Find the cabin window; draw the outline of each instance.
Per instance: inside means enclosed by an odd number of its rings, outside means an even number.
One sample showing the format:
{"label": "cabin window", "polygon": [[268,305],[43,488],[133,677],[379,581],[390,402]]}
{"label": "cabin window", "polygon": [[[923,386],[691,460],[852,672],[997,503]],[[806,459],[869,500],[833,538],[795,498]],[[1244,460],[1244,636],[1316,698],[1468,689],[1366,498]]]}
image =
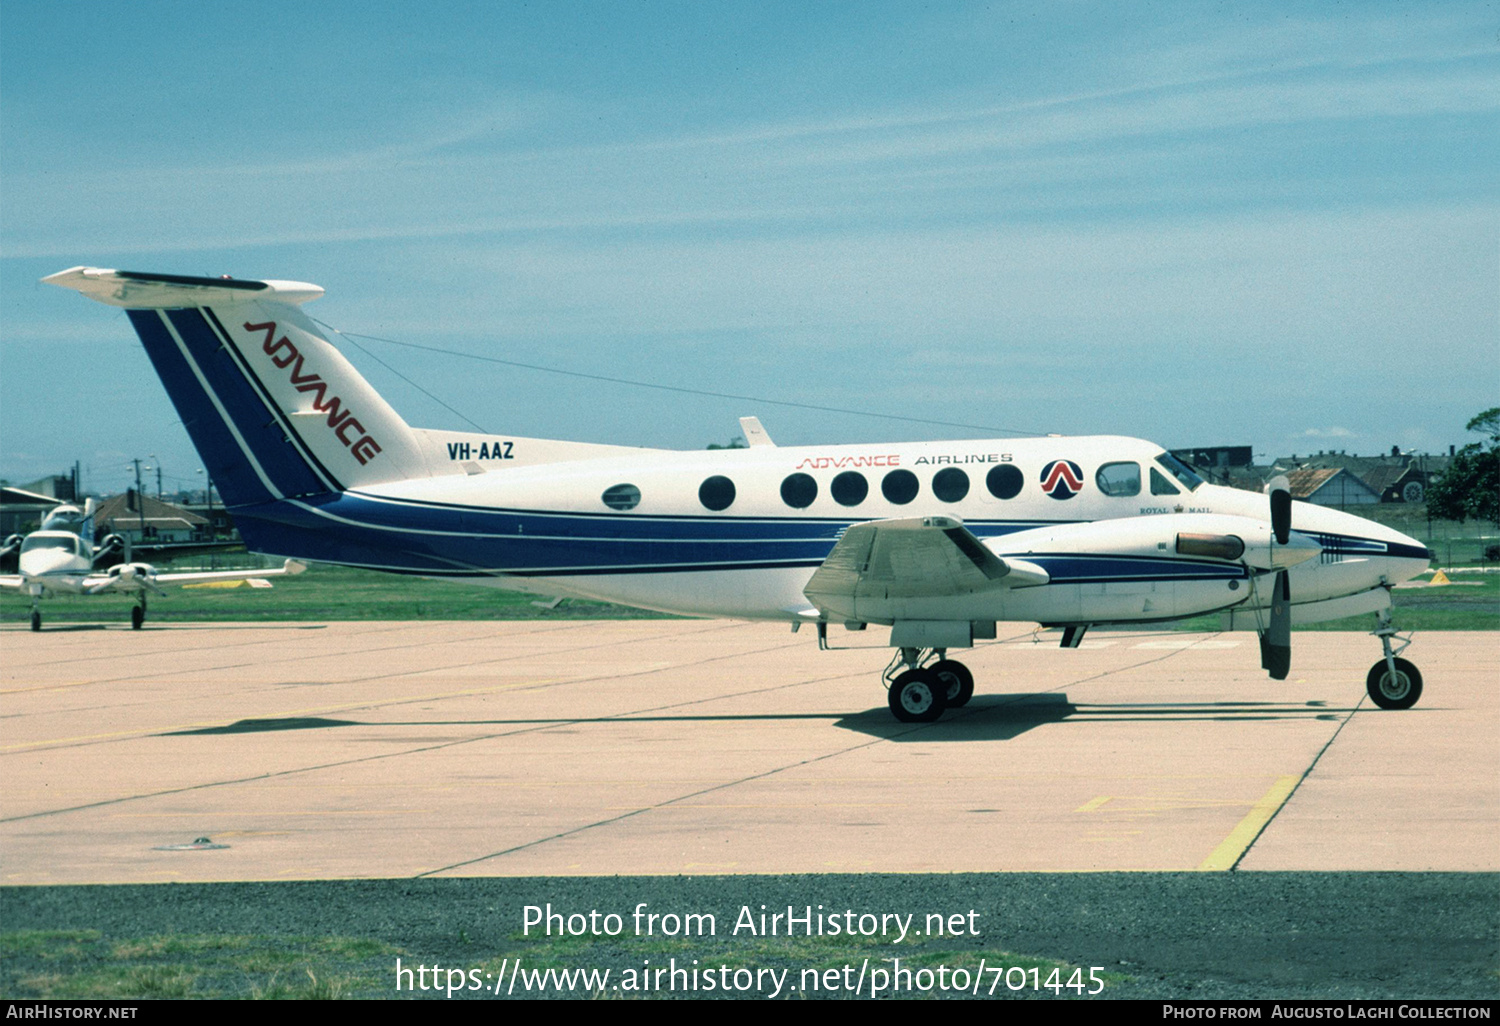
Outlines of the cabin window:
{"label": "cabin window", "polygon": [[728,508],[734,501],[736,494],[735,486],[729,478],[719,475],[715,475],[705,480],[699,488],[699,499],[703,506],[714,511],[721,511]]}
{"label": "cabin window", "polygon": [[881,486],[883,496],[892,504],[905,505],[914,500],[919,492],[920,487],[918,479],[915,474],[907,470],[900,469],[889,472],[883,479]]}
{"label": "cabin window", "polygon": [[846,471],[833,478],[830,490],[835,501],[844,506],[854,506],[864,501],[868,493],[868,482],[862,474],[852,471]]}
{"label": "cabin window", "polygon": [[804,509],[810,506],[817,497],[818,487],[814,478],[804,473],[794,473],[783,480],[779,491],[783,500],[791,508]]}
{"label": "cabin window", "polygon": [[1164,477],[1154,466],[1150,471],[1150,489],[1152,495],[1175,495],[1180,494],[1180,490]]}
{"label": "cabin window", "polygon": [[950,466],[938,472],[933,478],[932,489],[937,498],[944,502],[953,503],[962,500],[968,493],[970,486],[969,478],[963,470]]}
{"label": "cabin window", "polygon": [[1102,465],[1096,473],[1096,484],[1102,493],[1109,496],[1122,497],[1138,495],[1141,489],[1141,477],[1140,466],[1134,462],[1117,462]]}
{"label": "cabin window", "polygon": [[1003,464],[994,467],[987,473],[986,484],[991,494],[1000,499],[1007,500],[1015,497],[1023,488],[1024,476],[1014,465]]}
{"label": "cabin window", "polygon": [[605,490],[602,496],[603,503],[611,509],[623,511],[633,509],[639,504],[641,496],[640,489],[632,484],[618,484]]}

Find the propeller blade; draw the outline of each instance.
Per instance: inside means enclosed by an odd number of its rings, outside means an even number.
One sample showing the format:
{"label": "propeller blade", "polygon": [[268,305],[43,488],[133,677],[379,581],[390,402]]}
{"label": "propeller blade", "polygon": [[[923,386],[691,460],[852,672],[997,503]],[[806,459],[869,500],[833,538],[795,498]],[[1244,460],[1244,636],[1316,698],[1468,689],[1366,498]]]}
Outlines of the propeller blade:
{"label": "propeller blade", "polygon": [[1273,680],[1284,680],[1288,676],[1290,667],[1290,636],[1291,620],[1290,609],[1291,599],[1288,572],[1284,570],[1276,572],[1274,584],[1268,629],[1260,635],[1262,665]]}
{"label": "propeller blade", "polygon": [[1269,493],[1272,530],[1277,544],[1284,545],[1288,544],[1291,527],[1291,497],[1287,477],[1279,476],[1268,483],[1267,488]]}

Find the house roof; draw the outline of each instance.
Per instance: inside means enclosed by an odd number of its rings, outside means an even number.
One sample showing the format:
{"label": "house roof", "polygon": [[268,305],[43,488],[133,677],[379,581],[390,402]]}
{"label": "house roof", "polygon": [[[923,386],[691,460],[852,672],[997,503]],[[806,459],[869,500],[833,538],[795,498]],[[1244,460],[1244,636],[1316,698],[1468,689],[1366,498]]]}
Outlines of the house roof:
{"label": "house roof", "polygon": [[1323,489],[1333,484],[1346,490],[1360,491],[1376,495],[1380,494],[1374,491],[1359,478],[1342,468],[1303,468],[1287,472],[1288,487],[1293,498],[1307,500]]}
{"label": "house roof", "polygon": [[1374,467],[1363,473],[1359,474],[1361,480],[1373,490],[1382,494],[1388,490],[1397,486],[1401,480],[1416,471],[1416,467],[1396,465],[1385,465]]}
{"label": "house roof", "polygon": [[105,500],[95,509],[95,522],[118,521],[122,523],[143,518],[148,523],[177,519],[194,528],[209,524],[207,519],[191,512],[147,496],[138,496],[139,509],[128,509],[128,495],[118,495]]}

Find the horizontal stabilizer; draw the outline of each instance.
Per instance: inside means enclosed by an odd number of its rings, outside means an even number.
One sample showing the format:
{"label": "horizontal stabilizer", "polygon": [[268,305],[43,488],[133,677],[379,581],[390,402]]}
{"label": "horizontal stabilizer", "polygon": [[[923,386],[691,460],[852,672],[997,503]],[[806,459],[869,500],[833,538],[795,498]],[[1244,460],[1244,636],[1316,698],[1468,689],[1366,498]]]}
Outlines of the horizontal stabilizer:
{"label": "horizontal stabilizer", "polygon": [[149,273],[78,266],[42,278],[41,282],[73,289],[104,304],[133,309],[166,309],[229,304],[253,300],[299,304],[321,297],[325,293],[321,287],[303,282],[281,281],[262,281]]}

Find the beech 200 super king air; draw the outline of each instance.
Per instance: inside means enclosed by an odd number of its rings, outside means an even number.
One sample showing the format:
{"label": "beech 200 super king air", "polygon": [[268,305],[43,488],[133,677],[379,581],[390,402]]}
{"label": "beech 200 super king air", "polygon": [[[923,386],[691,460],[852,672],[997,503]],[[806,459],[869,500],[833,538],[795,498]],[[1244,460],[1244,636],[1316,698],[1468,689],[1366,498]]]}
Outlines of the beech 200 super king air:
{"label": "beech 200 super king air", "polygon": [[1258,631],[1263,667],[1278,681],[1289,673],[1291,625],[1371,613],[1385,653],[1366,678],[1369,694],[1382,708],[1409,708],[1421,694],[1421,675],[1392,645],[1390,587],[1426,570],[1430,553],[1421,543],[1373,522],[1291,499],[1283,484],[1262,495],[1208,484],[1159,446],[1133,438],[1097,436],[780,448],[750,419],[747,449],[682,452],[412,428],[380,397],[298,307],[324,291],[307,283],[204,278],[77,267],[42,279],[125,309],[248,546],[257,551],[371,569],[621,603],[676,613],[815,623],[822,642],[828,623],[887,626],[896,653],[884,674],[893,715],[904,721],[929,721],[968,701],[975,685],[969,670],[947,653],[996,636],[996,621],[1023,621],[1063,628],[1062,645],[1074,648],[1091,625],[1160,623],[1218,611],[1229,629]]}
{"label": "beech 200 super king air", "polygon": [[32,602],[30,629],[39,631],[43,623],[39,605],[42,598],[58,594],[128,594],[136,598],[131,613],[131,627],[139,630],[145,621],[147,592],[163,594],[162,585],[180,586],[235,580],[249,580],[253,586],[271,587],[263,578],[301,572],[306,567],[290,559],[279,569],[159,573],[151,564],[126,560],[100,572],[94,568],[101,559],[126,549],[123,539],[111,534],[96,548],[91,540],[93,499],[88,501],[85,511],[69,504],[56,507],[45,518],[40,529],[25,536],[14,535],[4,541],[5,553],[18,552],[18,574],[0,576],[0,590],[30,595]]}

